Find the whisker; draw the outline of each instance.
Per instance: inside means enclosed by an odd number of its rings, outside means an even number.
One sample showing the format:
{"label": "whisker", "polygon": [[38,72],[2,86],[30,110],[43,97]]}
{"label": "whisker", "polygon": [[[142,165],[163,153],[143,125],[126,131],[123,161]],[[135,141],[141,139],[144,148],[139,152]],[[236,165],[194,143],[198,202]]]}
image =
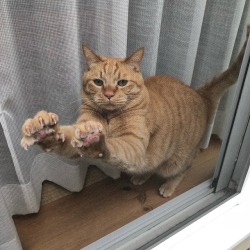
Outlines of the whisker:
{"label": "whisker", "polygon": [[76,102],[80,102],[79,101],[83,102],[83,98],[79,99],[73,101],[68,104],[71,105]]}

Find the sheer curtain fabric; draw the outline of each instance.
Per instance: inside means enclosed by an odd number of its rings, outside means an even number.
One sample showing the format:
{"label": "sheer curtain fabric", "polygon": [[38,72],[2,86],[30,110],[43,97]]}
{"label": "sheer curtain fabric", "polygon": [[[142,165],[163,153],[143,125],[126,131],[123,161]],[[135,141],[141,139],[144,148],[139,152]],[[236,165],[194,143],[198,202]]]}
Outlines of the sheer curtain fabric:
{"label": "sheer curtain fabric", "polygon": [[[39,110],[47,110],[59,114],[61,124],[70,124],[74,122],[78,114],[81,102],[82,74],[86,67],[82,56],[81,45],[86,44],[96,52],[107,56],[120,57],[125,57],[140,47],[145,47],[145,56],[143,60],[142,71],[145,77],[157,74],[169,74],[194,87],[199,85],[227,67],[232,59],[237,53],[244,33],[243,29],[249,17],[249,1],[245,0],[196,0],[179,0],[175,1],[167,0],[131,0],[83,1],[77,0],[33,1],[23,0],[19,1],[9,0],[1,0],[0,6],[0,143],[0,249],[20,249],[21,245],[11,217],[14,214],[24,214],[39,211],[42,183],[45,179],[52,181],[72,191],[78,191],[82,189],[89,162],[74,160],[67,160],[57,156],[43,152],[37,147],[30,148],[28,152],[20,147],[21,133],[21,126],[25,119],[32,116]],[[215,127],[219,135],[225,113],[227,100],[225,99],[219,108],[220,114]],[[106,166],[99,166],[109,175],[115,178],[119,177],[119,171],[111,170]]]}

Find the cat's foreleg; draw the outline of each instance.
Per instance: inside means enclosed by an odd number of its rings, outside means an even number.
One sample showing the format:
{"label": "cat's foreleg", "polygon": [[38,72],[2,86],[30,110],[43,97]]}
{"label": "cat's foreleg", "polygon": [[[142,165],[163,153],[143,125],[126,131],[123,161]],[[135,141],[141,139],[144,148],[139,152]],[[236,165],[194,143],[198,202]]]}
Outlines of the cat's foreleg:
{"label": "cat's foreleg", "polygon": [[71,142],[73,147],[78,149],[79,153],[82,157],[101,158],[112,166],[122,171],[134,174],[135,173],[145,173],[146,169],[146,159],[145,155],[147,142],[144,138],[138,136],[129,135],[117,137],[112,137],[106,138],[104,133],[102,124],[98,122],[94,121],[88,121],[75,125],[75,138]]}

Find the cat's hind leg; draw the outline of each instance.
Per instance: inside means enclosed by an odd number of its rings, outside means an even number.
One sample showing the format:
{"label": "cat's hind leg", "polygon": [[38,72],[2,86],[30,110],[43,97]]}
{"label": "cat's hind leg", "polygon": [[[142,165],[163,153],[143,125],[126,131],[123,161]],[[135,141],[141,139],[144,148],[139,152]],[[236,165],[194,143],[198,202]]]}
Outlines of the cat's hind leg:
{"label": "cat's hind leg", "polygon": [[190,168],[194,158],[195,154],[196,156],[196,151],[195,149],[195,153],[189,155],[183,156],[176,155],[172,156],[169,160],[160,165],[156,173],[166,179],[166,182],[161,185],[159,189],[160,194],[164,197],[170,197],[174,192],[182,180],[185,175],[186,171],[186,170]]}
{"label": "cat's hind leg", "polygon": [[161,185],[159,189],[159,194],[166,198],[170,197],[174,192],[180,183],[182,181],[185,174],[186,173],[181,173],[177,175],[167,178],[166,182]]}
{"label": "cat's hind leg", "polygon": [[182,180],[185,175],[186,171],[192,166],[193,161],[199,152],[199,146],[197,146],[193,148],[185,148],[177,152],[169,159],[161,164],[158,168],[156,173],[166,179],[166,182],[162,184],[160,188],[159,189],[160,194],[164,197],[170,197],[174,192]]}
{"label": "cat's hind leg", "polygon": [[132,183],[132,184],[137,185],[141,185],[147,181],[151,176],[152,174],[150,173],[146,173],[148,174],[136,175],[132,176],[130,180]]}

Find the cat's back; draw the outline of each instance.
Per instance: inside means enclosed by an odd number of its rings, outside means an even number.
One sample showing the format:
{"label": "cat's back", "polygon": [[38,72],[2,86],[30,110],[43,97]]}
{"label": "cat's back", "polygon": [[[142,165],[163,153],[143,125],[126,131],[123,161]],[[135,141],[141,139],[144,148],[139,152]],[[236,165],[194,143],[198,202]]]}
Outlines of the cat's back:
{"label": "cat's back", "polygon": [[154,76],[150,77],[145,80],[145,84],[150,94],[154,93],[158,93],[156,94],[163,97],[163,98],[172,97],[176,95],[181,96],[185,98],[193,97],[199,101],[203,102],[203,101],[199,94],[194,90],[187,85],[178,80],[173,77],[169,76]]}
{"label": "cat's back", "polygon": [[[145,80],[145,84],[149,92],[150,102],[148,116],[148,121],[152,131],[162,131],[158,133],[167,133],[161,136],[165,138],[170,136],[176,141],[183,142],[183,141],[192,143],[195,141],[199,141],[206,128],[208,114],[206,105],[202,97],[193,89],[183,83],[172,77],[166,76],[154,76]],[[159,127],[163,129],[158,130]]]}
{"label": "cat's back", "polygon": [[183,105],[186,107],[190,107],[192,110],[195,106],[199,106],[200,110],[206,109],[205,103],[202,97],[193,89],[187,85],[176,79],[170,76],[154,76],[146,79],[145,84],[148,90],[151,101],[153,100],[155,101],[164,102],[164,105],[167,104],[174,106],[178,106],[180,109]]}

